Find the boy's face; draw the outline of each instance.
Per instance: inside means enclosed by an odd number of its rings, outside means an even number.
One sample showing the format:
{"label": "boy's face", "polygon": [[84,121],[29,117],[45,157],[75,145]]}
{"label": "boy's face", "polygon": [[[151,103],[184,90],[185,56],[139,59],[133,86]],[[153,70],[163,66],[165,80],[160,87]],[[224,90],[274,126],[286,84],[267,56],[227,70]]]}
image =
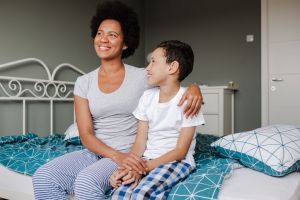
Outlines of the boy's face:
{"label": "boy's face", "polygon": [[147,71],[147,80],[149,85],[155,86],[159,86],[163,85],[166,81],[168,76],[169,65],[170,64],[166,63],[165,50],[162,48],[158,48],[153,51],[150,62],[146,69]]}

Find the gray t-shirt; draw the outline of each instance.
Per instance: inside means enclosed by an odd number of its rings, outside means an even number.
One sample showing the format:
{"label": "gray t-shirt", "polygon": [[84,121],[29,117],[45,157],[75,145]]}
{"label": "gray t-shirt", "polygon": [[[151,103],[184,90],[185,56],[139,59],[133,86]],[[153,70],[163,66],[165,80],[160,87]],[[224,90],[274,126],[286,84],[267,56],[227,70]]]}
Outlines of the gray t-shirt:
{"label": "gray t-shirt", "polygon": [[103,93],[98,86],[98,74],[99,68],[89,73],[79,77],[75,83],[74,94],[88,100],[89,104],[89,108],[92,115],[94,130],[97,138],[101,139],[102,142],[118,150],[124,150],[130,148],[134,141],[137,131],[137,120],[132,113],[137,106],[140,98],[143,93],[148,87],[147,83],[146,70],[143,68],[138,68],[125,64],[125,77],[120,87],[112,93]]}

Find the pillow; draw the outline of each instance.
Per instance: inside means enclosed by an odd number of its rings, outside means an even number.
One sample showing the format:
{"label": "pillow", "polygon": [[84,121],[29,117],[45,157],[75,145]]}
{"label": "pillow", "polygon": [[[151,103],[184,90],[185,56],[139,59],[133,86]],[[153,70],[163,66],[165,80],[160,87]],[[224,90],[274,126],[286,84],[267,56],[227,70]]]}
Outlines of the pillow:
{"label": "pillow", "polygon": [[78,128],[76,123],[72,123],[74,124],[71,124],[65,132],[65,134],[64,132],[65,136],[64,140],[68,140],[74,137],[79,137],[79,133]]}
{"label": "pillow", "polygon": [[294,171],[300,171],[300,127],[288,125],[274,125],[256,129],[251,131],[243,132],[225,136],[216,141],[211,144],[220,155],[238,160],[242,164],[248,167],[272,176],[283,176]]}

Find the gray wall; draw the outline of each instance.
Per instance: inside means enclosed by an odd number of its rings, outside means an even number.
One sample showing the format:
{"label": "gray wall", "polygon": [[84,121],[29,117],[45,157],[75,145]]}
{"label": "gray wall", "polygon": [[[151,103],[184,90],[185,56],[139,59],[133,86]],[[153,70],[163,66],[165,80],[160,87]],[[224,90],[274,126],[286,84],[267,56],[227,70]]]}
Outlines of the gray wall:
{"label": "gray wall", "polygon": [[[0,64],[25,58],[32,57],[41,59],[49,67],[51,71],[59,64],[66,62],[71,63],[86,72],[93,70],[100,65],[99,60],[94,51],[92,39],[90,35],[90,20],[95,11],[96,6],[99,1],[95,0],[34,0],[18,1],[20,0],[0,0]],[[0,103],[0,134],[15,134],[21,132],[22,109],[21,104],[12,102]],[[28,125],[29,129],[42,135],[47,135],[49,131],[49,107],[43,103],[29,103],[28,108],[31,112],[28,113],[29,120]],[[72,122],[72,106],[68,105],[65,109],[59,102],[55,107],[56,116],[61,118],[54,117],[56,126],[55,132],[63,132],[68,125]],[[40,67],[32,67],[27,65],[12,72],[12,71],[5,70],[0,71],[0,75],[9,75],[30,77],[37,78],[45,77]],[[142,33],[141,44],[135,55],[125,62],[138,66],[144,66],[144,26],[141,22]],[[138,0],[123,0],[135,9],[141,17],[140,21],[143,22],[143,2]]]}
{"label": "gray wall", "polygon": [[[148,53],[162,40],[176,39],[184,41],[188,43],[193,47],[195,55],[195,60],[193,73],[182,83],[185,84],[196,82],[213,86],[216,85],[227,85],[228,81],[234,81],[239,89],[235,94],[235,131],[242,131],[260,127],[261,115],[261,106],[260,51],[260,1],[258,0],[195,0],[152,0],[145,3],[145,16],[146,52]],[[246,43],[246,34],[254,34],[256,40],[252,43]]]}

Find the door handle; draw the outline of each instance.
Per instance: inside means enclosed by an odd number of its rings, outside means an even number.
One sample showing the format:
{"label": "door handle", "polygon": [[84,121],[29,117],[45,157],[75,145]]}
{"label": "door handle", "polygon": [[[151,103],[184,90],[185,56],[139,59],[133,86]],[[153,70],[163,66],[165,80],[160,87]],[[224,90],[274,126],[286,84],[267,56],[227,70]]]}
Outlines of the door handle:
{"label": "door handle", "polygon": [[284,80],[281,78],[272,78],[271,80],[274,82],[280,82]]}

